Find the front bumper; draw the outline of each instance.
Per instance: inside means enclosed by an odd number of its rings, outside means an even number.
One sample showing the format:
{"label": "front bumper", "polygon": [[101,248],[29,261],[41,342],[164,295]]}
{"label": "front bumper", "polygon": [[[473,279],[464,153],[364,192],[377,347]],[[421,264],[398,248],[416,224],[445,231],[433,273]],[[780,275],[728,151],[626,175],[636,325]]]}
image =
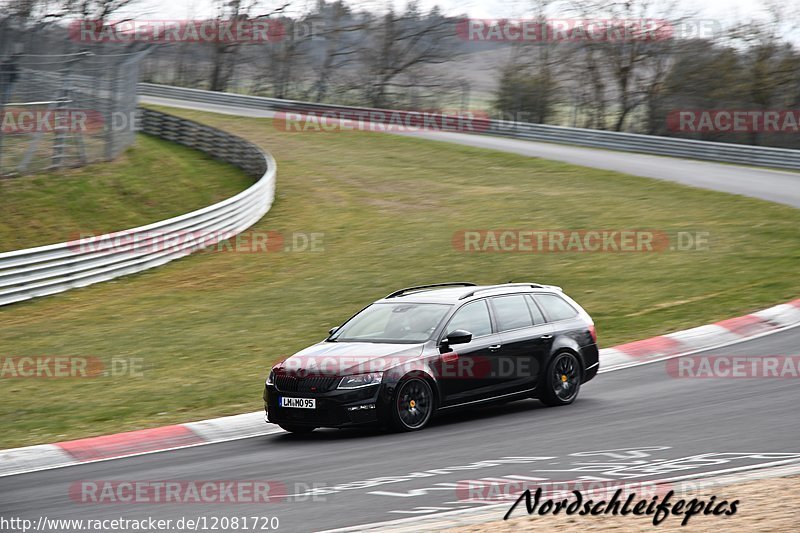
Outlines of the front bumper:
{"label": "front bumper", "polygon": [[[265,385],[264,402],[267,420],[276,424],[318,427],[333,427],[337,428],[376,423],[385,412],[391,397],[383,383],[350,390],[334,390],[326,392],[281,392],[273,385]],[[316,399],[316,409],[306,409],[278,407],[278,397],[311,398]]]}

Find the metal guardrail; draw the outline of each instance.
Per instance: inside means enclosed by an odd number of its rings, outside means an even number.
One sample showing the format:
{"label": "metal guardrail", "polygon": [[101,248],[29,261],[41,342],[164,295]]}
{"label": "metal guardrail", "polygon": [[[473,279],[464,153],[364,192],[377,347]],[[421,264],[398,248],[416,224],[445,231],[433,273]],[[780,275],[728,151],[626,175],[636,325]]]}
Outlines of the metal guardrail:
{"label": "metal guardrail", "polygon": [[[766,167],[790,169],[800,169],[800,150],[766,147],[607,131],[485,119],[473,119],[475,134],[487,134],[620,151]],[[354,114],[369,113],[371,118],[387,110],[339,106],[277,99],[142,83],[139,87],[139,95],[170,99],[175,99],[216,105],[301,113],[305,112],[350,111]]]}
{"label": "metal guardrail", "polygon": [[221,202],[177,217],[132,229],[91,238],[89,242],[78,240],[34,248],[0,253],[0,306],[92,284],[155,267],[187,255],[209,245],[209,236],[235,236],[259,220],[271,207],[274,197],[276,174],[276,164],[272,156],[248,141],[208,126],[151,110],[142,110],[141,121],[143,132],[203,151],[214,157],[240,167],[257,180],[252,186],[238,194]]}

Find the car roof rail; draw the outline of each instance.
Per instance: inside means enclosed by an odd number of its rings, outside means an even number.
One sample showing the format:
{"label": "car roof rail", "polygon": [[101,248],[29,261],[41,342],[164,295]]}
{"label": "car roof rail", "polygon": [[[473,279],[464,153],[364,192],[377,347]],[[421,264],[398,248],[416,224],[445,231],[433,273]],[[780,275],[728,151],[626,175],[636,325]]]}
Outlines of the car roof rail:
{"label": "car roof rail", "polygon": [[561,289],[558,287],[534,283],[510,283],[500,284],[483,287],[481,287],[466,293],[459,297],[459,301],[472,296],[479,292],[500,289],[508,287],[519,287],[542,288],[546,288]]}
{"label": "car roof rail", "polygon": [[407,293],[412,292],[441,287],[473,287],[477,285],[470,282],[445,282],[447,283],[442,283],[423,285],[404,288],[393,292],[385,297],[386,299],[401,296]]}

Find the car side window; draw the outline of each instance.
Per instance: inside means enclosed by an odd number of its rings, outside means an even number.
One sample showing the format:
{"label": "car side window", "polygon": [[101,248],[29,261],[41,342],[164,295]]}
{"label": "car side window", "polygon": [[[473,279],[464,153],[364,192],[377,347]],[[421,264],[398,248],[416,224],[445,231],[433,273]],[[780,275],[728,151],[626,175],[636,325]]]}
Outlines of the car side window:
{"label": "car side window", "polygon": [[501,296],[492,298],[492,303],[498,323],[499,331],[506,331],[531,326],[533,323],[530,311],[523,295],[512,295],[510,296]]}
{"label": "car side window", "polygon": [[458,329],[469,331],[475,337],[492,334],[491,322],[487,306],[485,300],[479,300],[465,305],[456,312],[447,327],[445,334]]}
{"label": "car side window", "polygon": [[573,318],[579,314],[572,306],[559,296],[546,294],[537,294],[534,298],[544,310],[547,316],[550,321],[558,321]]}
{"label": "car side window", "polygon": [[534,325],[540,325],[545,323],[546,321],[541,311],[533,299],[532,295],[525,296],[526,297],[533,320]]}

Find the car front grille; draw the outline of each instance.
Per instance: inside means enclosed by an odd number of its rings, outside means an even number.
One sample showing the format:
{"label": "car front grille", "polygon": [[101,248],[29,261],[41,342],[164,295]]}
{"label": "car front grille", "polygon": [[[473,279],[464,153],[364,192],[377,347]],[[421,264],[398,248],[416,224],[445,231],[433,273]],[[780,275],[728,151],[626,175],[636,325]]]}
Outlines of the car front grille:
{"label": "car front grille", "polygon": [[333,389],[336,385],[340,378],[327,376],[315,376],[299,377],[291,375],[281,374],[275,376],[275,385],[278,390],[284,392],[327,392]]}

